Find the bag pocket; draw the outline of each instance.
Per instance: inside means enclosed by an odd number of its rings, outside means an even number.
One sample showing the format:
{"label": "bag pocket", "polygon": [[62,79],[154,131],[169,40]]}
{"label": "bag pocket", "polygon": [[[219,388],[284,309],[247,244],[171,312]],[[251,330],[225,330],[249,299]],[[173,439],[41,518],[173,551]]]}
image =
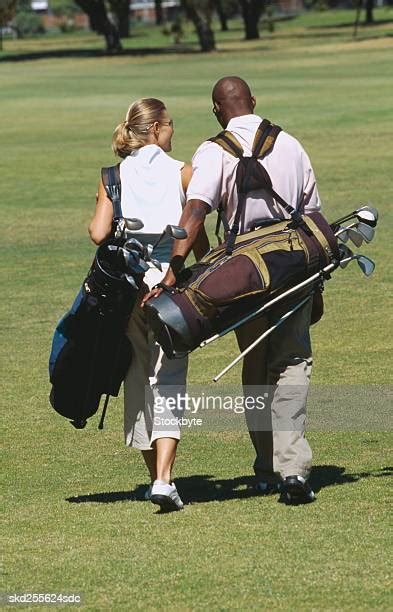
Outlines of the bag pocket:
{"label": "bag pocket", "polygon": [[[253,254],[243,254],[245,253],[230,257],[224,261],[200,281],[193,289],[197,292],[201,294],[214,305],[221,305],[229,303],[266,291],[269,283],[269,278],[266,267],[263,263],[261,268],[261,258],[257,261]],[[265,267],[265,274],[262,272]]]}

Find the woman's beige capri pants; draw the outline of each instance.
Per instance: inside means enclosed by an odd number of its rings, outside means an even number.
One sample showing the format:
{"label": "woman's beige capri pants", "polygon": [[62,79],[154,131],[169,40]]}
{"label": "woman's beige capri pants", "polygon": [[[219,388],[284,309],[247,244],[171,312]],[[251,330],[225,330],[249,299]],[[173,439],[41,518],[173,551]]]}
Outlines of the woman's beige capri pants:
{"label": "woman's beige capri pants", "polygon": [[[181,416],[177,410],[166,406],[166,399],[176,397],[178,391],[183,393],[187,375],[188,357],[180,359],[169,360],[165,355],[159,345],[155,343],[152,331],[148,326],[143,310],[139,305],[143,295],[162,279],[169,265],[162,263],[163,272],[151,267],[145,276],[144,281],[147,286],[141,293],[140,298],[131,315],[127,330],[127,334],[132,344],[132,361],[124,382],[124,432],[126,445],[142,450],[150,450],[155,439],[167,437],[180,439],[180,428],[177,424],[177,417]],[[157,415],[157,405],[161,406]],[[180,387],[174,390],[173,386]],[[156,414],[153,410],[156,405]]]}

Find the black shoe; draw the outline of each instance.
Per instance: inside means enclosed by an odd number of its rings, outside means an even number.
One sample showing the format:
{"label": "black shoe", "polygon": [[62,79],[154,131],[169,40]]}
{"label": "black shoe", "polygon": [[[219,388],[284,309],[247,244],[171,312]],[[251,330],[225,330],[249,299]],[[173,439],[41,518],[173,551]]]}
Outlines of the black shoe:
{"label": "black shoe", "polygon": [[293,476],[289,476],[284,479],[281,489],[282,493],[280,501],[289,505],[299,505],[313,502],[316,498],[315,494],[306,480],[300,476],[295,475]]}

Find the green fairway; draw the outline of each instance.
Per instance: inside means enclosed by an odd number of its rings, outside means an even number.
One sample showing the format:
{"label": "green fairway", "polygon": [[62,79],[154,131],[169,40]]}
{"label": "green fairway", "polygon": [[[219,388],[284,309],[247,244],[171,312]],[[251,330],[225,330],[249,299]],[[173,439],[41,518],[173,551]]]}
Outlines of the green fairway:
{"label": "green fairway", "polygon": [[[58,58],[0,63],[0,164],[2,181],[1,274],[2,286],[1,315],[2,407],[5,447],[3,465],[5,520],[1,592],[82,593],[85,610],[178,609],[387,610],[391,608],[388,520],[388,483],[392,435],[385,431],[313,431],[308,435],[315,455],[312,479],[318,503],[295,508],[277,504],[277,497],[261,498],[251,493],[253,452],[246,432],[186,433],[179,449],[175,472],[179,492],[187,503],[185,512],[162,516],[142,497],[147,479],[140,455],[122,446],[122,397],[111,400],[104,432],[97,431],[98,417],[91,419],[86,430],[77,431],[49,407],[47,363],[55,323],[70,306],[95,253],[87,235],[101,166],[115,163],[110,147],[113,128],[123,119],[129,103],[140,96],[162,97],[175,121],[174,157],[189,160],[199,143],[219,130],[211,110],[210,90],[217,78],[235,73],[249,81],[257,98],[257,111],[300,139],[312,159],[326,216],[331,220],[371,201],[381,213],[375,242],[361,250],[376,261],[375,275],[365,281],[355,264],[337,272],[325,289],[326,315],[313,330],[314,358],[313,385],[392,385],[392,240],[393,90],[391,22],[360,31],[358,41],[352,40],[353,11],[306,16],[278,26],[274,34],[263,34],[261,41],[243,42],[240,28],[219,36],[218,51],[210,55],[166,53],[141,56]],[[190,382],[206,385],[236,354],[234,337],[228,337],[191,357]],[[48,48],[102,48],[102,40],[90,34],[44,39]],[[141,35],[130,40],[128,48],[169,44],[159,31],[140,29]],[[7,54],[32,53],[40,49],[39,40],[5,41]],[[224,381],[235,384],[239,379],[239,368],[234,368]],[[392,19],[392,9],[375,13],[382,19]],[[189,32],[185,42],[192,49],[196,38]],[[208,226],[212,236],[215,220],[212,214]]]}

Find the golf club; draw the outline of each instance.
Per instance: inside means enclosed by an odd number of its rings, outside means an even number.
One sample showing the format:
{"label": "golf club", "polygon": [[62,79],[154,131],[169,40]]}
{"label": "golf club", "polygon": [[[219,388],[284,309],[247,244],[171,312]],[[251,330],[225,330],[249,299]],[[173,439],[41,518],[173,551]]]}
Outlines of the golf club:
{"label": "golf club", "polygon": [[[375,229],[372,227],[362,222],[358,222],[346,227],[339,227],[338,231],[334,234],[343,242],[347,242],[349,238],[353,241],[356,246],[361,246],[361,241],[358,245],[358,236],[369,244],[372,241],[375,235]],[[357,236],[353,233],[356,232]]]}
{"label": "golf club", "polygon": [[360,221],[372,227],[376,227],[378,219],[378,213],[377,209],[369,205],[365,205],[356,210],[349,214],[335,221],[331,226],[334,230],[341,223],[345,222],[351,219],[356,217]]}
{"label": "golf club", "polygon": [[359,222],[356,227],[357,231],[362,235],[364,240],[368,243],[370,243],[373,239],[375,235],[375,228],[363,222]]}
{"label": "golf club", "polygon": [[132,232],[137,231],[143,228],[144,226],[143,222],[139,219],[133,218],[125,219],[127,218],[122,218],[118,221],[115,233],[115,238],[124,238],[127,232]]}
{"label": "golf club", "polygon": [[356,247],[360,247],[363,243],[363,237],[360,232],[359,233],[354,225],[342,228],[337,232],[335,234],[342,242],[346,243],[350,239]]}
{"label": "golf club", "polygon": [[356,259],[358,264],[364,275],[368,277],[372,275],[375,269],[375,264],[373,260],[366,256],[358,254],[355,254],[354,258]]}
{"label": "golf club", "polygon": [[143,222],[139,219],[135,218],[124,218],[124,221],[125,229],[129,231],[137,231],[141,230],[144,226]]}
{"label": "golf club", "polygon": [[179,240],[187,238],[187,233],[185,229],[179,226],[173,225],[168,224],[156,242],[152,247],[150,253],[155,249],[165,236],[168,236]]}
{"label": "golf club", "polygon": [[360,268],[364,275],[368,277],[371,276],[374,271],[375,267],[375,263],[369,257],[359,254],[354,254],[345,244],[340,244],[339,246],[342,257],[339,264],[343,270],[351,261],[356,260]]}
{"label": "golf club", "polygon": [[118,249],[122,252],[124,260],[126,264],[127,268],[138,274],[146,272],[149,268],[149,266],[144,259],[143,259],[138,255],[133,254],[136,252],[131,252],[122,248]]}

